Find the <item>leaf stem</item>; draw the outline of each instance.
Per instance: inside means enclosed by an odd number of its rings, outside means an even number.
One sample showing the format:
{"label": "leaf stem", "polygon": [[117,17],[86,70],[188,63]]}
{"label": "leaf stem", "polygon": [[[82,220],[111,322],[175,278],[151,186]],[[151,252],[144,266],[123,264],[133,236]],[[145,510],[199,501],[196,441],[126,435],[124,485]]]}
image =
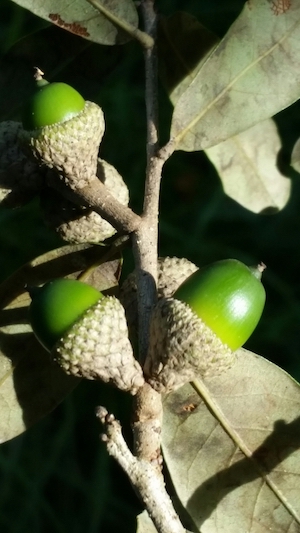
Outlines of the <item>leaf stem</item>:
{"label": "leaf stem", "polygon": [[152,37],[146,33],[140,30],[132,25],[124,19],[120,19],[109,10],[103,6],[100,0],[85,0],[88,2],[110,21],[117,26],[123,30],[133,38],[139,41],[142,46],[147,49],[153,47],[154,42]]}
{"label": "leaf stem", "polygon": [[205,385],[203,381],[198,380],[194,380],[191,384],[195,390],[201,397],[211,412],[216,418],[225,431],[232,439],[238,446],[248,459],[251,455],[251,450],[247,447],[239,436],[237,432],[233,429],[231,424],[228,422],[223,413],[217,404],[212,397],[209,391]]}

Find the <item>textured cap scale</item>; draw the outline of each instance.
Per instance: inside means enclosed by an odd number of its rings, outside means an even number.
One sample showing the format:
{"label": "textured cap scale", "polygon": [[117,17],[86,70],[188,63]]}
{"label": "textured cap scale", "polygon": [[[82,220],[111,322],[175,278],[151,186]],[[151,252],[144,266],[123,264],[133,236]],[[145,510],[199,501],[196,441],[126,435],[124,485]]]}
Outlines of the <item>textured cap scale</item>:
{"label": "textured cap scale", "polygon": [[75,117],[65,122],[55,124],[31,131],[27,131],[23,130],[20,134],[21,142],[33,156],[41,165],[45,165],[49,168],[55,168],[57,172],[53,176],[58,176],[62,179],[64,184],[68,185],[71,189],[76,190],[88,186],[90,181],[96,175],[97,165],[98,149],[105,129],[105,125],[103,113],[100,107],[94,103],[86,101],[84,109]]}
{"label": "textured cap scale", "polygon": [[[158,259],[158,298],[166,297],[170,297],[189,276],[199,268],[186,258],[168,257]],[[134,270],[125,280],[120,290],[120,300],[125,308],[128,326],[130,331],[130,335],[134,338],[136,334],[136,330],[138,317],[137,302],[136,272]]]}
{"label": "textured cap scale", "polygon": [[173,298],[167,298],[159,301],[153,310],[150,329],[150,345],[145,367],[145,371],[151,386],[159,392],[169,392],[198,377],[212,376],[220,374],[232,366],[235,360],[235,355],[193,312],[188,305]]}
{"label": "textured cap scale", "polygon": [[195,272],[199,268],[193,263],[186,258],[168,257],[163,258],[159,258],[158,263],[158,297],[164,297],[166,298],[172,296],[178,288],[189,276]]}
{"label": "textured cap scale", "polygon": [[[102,241],[113,235],[116,231],[112,226],[97,213],[86,207],[78,206],[66,199],[53,189],[48,188],[41,197],[41,206],[46,224],[57,232],[65,241],[73,243],[97,243]],[[118,201],[124,205],[128,205],[129,199],[129,194],[128,189],[121,176],[114,167],[102,159],[98,158],[97,163],[97,176],[105,185]]]}
{"label": "textured cap scale", "polygon": [[40,190],[44,182],[44,173],[39,167],[37,163],[27,158],[23,152],[19,143],[19,135],[22,128],[21,123],[13,121],[5,121],[0,123],[0,201],[7,207],[14,208],[25,204],[30,201],[35,194]]}
{"label": "textured cap scale", "polygon": [[128,391],[132,394],[136,394],[137,390],[144,384],[143,372],[139,364],[134,358],[132,348],[128,337],[128,333],[124,310],[118,299],[114,297],[104,297],[95,305],[88,309],[80,319],[76,322],[56,345],[53,351],[53,357],[66,373],[92,380],[99,380],[112,383],[121,390]]}

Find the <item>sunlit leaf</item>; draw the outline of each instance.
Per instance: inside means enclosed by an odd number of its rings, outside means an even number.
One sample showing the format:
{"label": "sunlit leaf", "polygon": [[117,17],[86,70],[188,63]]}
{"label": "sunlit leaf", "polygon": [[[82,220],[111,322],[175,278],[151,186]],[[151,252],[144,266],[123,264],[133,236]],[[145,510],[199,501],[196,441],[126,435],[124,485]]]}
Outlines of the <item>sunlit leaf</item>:
{"label": "sunlit leaf", "polygon": [[300,529],[300,387],[291,377],[275,365],[241,348],[238,352],[237,362],[232,368],[221,376],[205,381],[200,395],[190,384],[167,396],[164,402],[163,451],[177,495],[201,533],[262,533],[267,530],[276,533],[297,533]]}
{"label": "sunlit leaf", "polygon": [[[26,285],[37,285],[58,277],[73,277],[101,260],[107,252],[107,248],[99,246],[91,247],[84,245],[68,246],[50,252],[36,259],[25,265],[0,285],[0,413],[0,443],[4,442],[18,435],[35,423],[57,406],[68,393],[79,383],[80,379],[69,377],[56,365],[50,360],[50,356],[35,339],[28,321],[28,307],[31,300],[26,289]],[[106,290],[117,285],[116,275],[119,265],[119,260],[113,260],[95,269],[87,280],[99,290]]]}
{"label": "sunlit leaf", "polygon": [[[70,2],[67,0],[13,0],[19,5],[31,11],[36,15],[72,33],[84,38],[100,44],[111,45],[120,44],[130,40],[129,35],[122,30],[116,25],[111,22],[96,9],[84,0],[77,0]],[[138,24],[138,15],[134,3],[130,0],[101,0],[101,4],[116,17],[129,23],[136,28]]]}
{"label": "sunlit leaf", "polygon": [[[283,176],[277,167],[277,159],[281,146],[281,141],[274,123],[272,119],[268,119],[233,137],[206,150],[207,155],[215,167],[222,181],[225,193],[246,208],[257,213],[273,213],[283,208],[289,199],[291,185],[290,180]],[[160,52],[161,78],[174,106],[181,96],[197,75],[209,54],[218,41],[217,37],[204,27],[193,17],[185,13],[177,13],[170,18],[160,20]]]}
{"label": "sunlit leaf", "polygon": [[253,126],[258,122],[266,119],[295,102],[300,97],[300,73],[298,60],[300,52],[300,7],[299,2],[292,1],[289,9],[283,13],[276,14],[272,8],[273,3],[266,0],[252,0],[245,3],[243,11],[233,24],[224,38],[205,62],[191,84],[179,99],[175,107],[170,134],[174,138],[178,149],[189,151],[200,150],[213,146]]}
{"label": "sunlit leaf", "polygon": [[276,165],[278,154],[281,148],[281,141],[274,121],[270,119],[259,123],[251,128],[217,145],[206,150],[207,155],[216,168],[221,179],[225,193],[246,208],[256,213],[273,213],[283,208],[289,199],[291,187],[291,181],[280,172]]}

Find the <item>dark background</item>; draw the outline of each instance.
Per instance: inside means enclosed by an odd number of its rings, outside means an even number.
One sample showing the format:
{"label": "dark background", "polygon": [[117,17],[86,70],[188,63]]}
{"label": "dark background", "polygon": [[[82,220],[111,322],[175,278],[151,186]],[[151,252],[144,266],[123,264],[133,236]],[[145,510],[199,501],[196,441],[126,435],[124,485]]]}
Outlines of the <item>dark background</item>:
{"label": "dark background", "polygon": [[[252,265],[262,261],[268,266],[264,276],[267,298],[265,312],[257,329],[247,344],[248,348],[270,359],[300,380],[299,347],[300,332],[299,279],[300,192],[299,175],[289,168],[290,152],[300,133],[300,107],[298,102],[275,117],[282,140],[282,150],[278,157],[278,164],[292,180],[292,193],[288,205],[277,216],[254,215],[224,195],[218,176],[204,153],[175,153],[165,166],[161,197],[160,232],[160,255],[187,257],[199,265],[223,258],[234,257]],[[9,533],[25,532],[78,533],[114,532],[133,533],[135,529],[135,515],[141,508],[125,476],[114,462],[109,459],[99,439],[100,427],[94,415],[95,405],[104,404],[122,420],[126,435],[130,440],[130,398],[102,384],[83,382],[52,414],[23,435],[0,446],[0,530]],[[123,46],[109,47],[92,44],[53,27],[7,0],[0,1],[0,120],[19,119],[20,107],[30,89],[32,66],[38,64],[51,80],[60,80],[74,85],[86,99],[95,100],[105,111],[106,131],[101,147],[101,156],[116,167],[123,176],[131,192],[131,205],[137,212],[141,212],[145,167],[145,123],[143,54],[138,44],[131,42]],[[40,217],[38,202],[34,201],[25,207],[14,211],[0,210],[0,280],[4,280],[14,270],[28,260],[63,243],[45,227]],[[179,9],[192,13],[221,38],[245,3],[239,0],[184,0],[161,0],[158,4],[162,14],[168,15]],[[172,109],[164,90],[160,87],[160,119],[162,138],[167,140]],[[131,257],[127,253],[125,267],[130,271]]]}

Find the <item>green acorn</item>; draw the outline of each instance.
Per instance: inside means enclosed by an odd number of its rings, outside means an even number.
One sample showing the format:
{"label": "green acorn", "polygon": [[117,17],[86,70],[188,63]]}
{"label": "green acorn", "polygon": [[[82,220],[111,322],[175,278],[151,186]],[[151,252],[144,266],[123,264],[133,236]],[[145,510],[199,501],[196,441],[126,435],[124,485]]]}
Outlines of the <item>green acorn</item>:
{"label": "green acorn", "polygon": [[55,344],[84,312],[100,300],[104,296],[97,290],[91,286],[76,280],[66,279],[57,279],[39,287],[33,287],[29,289],[29,293],[32,299],[29,309],[29,318],[34,334],[42,345],[50,352]]}
{"label": "green acorn", "polygon": [[128,338],[128,332],[124,309],[118,300],[114,297],[105,297],[93,287],[77,280],[63,279],[57,279],[46,284],[42,287],[35,287],[29,290],[32,300],[29,310],[29,318],[34,333],[38,340],[51,354],[53,358],[67,374],[88,379],[110,382],[120,389],[135,394],[144,383],[143,373],[139,363],[135,360],[130,342]]}
{"label": "green acorn", "polygon": [[49,83],[41,78],[42,73],[37,68],[37,91],[25,105],[23,112],[23,130],[20,134],[20,140],[24,148],[39,164],[56,170],[57,184],[68,185],[71,189],[76,190],[88,186],[90,181],[94,179],[97,169],[97,159],[99,146],[104,132],[105,124],[102,110],[97,104],[86,101],[71,87],[62,83]]}
{"label": "green acorn", "polygon": [[29,131],[64,122],[78,115],[84,108],[85,102],[82,96],[72,87],[64,83],[58,82],[50,83],[42,78],[43,74],[38,68],[35,75],[36,83],[36,91],[25,104],[22,113],[22,120],[23,128]]}
{"label": "green acorn", "polygon": [[260,280],[264,265],[252,270],[236,260],[226,260],[215,263],[197,271],[187,278],[175,293],[173,298],[167,298],[160,300],[153,310],[150,331],[150,346],[145,365],[145,370],[150,384],[159,392],[168,392],[197,377],[215,376],[231,367],[235,359],[235,350],[245,343],[255,328],[261,316],[265,301],[265,292]]}
{"label": "green acorn", "polygon": [[124,309],[116,297],[105,297],[84,313],[57,343],[52,353],[54,359],[67,374],[93,380],[100,380],[112,384],[121,390],[129,392],[133,395],[137,393],[138,389],[143,386],[144,380],[142,368],[134,358],[132,348],[128,336],[128,332]]}
{"label": "green acorn", "polygon": [[191,308],[204,323],[211,328],[218,337],[234,351],[246,342],[256,327],[262,315],[266,297],[264,288],[261,282],[261,274],[265,267],[261,265],[252,269],[234,259],[228,259],[211,264],[199,270],[193,274],[178,288],[173,297],[188,304]]}

